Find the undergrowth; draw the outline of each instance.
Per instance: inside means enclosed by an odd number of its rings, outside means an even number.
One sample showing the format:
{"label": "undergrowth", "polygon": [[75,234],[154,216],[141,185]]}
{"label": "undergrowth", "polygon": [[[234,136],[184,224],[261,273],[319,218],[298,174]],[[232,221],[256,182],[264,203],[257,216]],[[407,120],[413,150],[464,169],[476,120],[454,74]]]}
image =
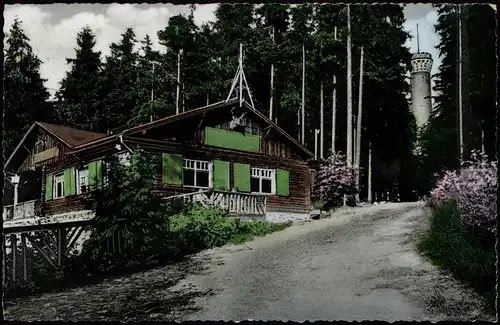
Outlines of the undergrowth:
{"label": "undergrowth", "polygon": [[496,298],[495,285],[496,279],[495,256],[495,242],[488,238],[477,237],[473,232],[466,230],[455,201],[450,200],[434,208],[431,220],[431,227],[427,234],[424,235],[418,245],[418,249],[437,266],[452,273],[454,277],[469,285],[477,292],[486,298],[492,308]]}

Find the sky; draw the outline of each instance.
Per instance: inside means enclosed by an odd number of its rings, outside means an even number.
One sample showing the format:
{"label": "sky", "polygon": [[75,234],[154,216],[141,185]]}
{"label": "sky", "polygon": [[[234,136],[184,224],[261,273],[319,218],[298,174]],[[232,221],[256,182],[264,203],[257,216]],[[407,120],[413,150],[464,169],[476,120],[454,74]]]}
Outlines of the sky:
{"label": "sky", "polygon": [[[127,27],[132,27],[136,34],[137,39],[142,40],[147,33],[152,39],[157,50],[164,50],[158,43],[156,33],[167,25],[169,17],[181,13],[187,14],[189,10],[189,5],[157,4],[114,4],[46,4],[42,5],[26,4],[6,5],[4,12],[4,33],[7,34],[15,18],[18,17],[22,22],[22,27],[30,39],[34,51],[42,61],[41,71],[42,77],[48,79],[45,84],[52,95],[59,88],[59,84],[68,68],[66,64],[66,58],[74,57],[74,50],[76,46],[76,34],[86,25],[90,26],[95,33],[97,42],[96,49],[100,51],[105,55],[109,55],[109,45],[120,40],[121,35]],[[404,27],[415,38],[407,41],[406,46],[410,48],[412,53],[417,51],[416,30],[419,24],[420,51],[432,53],[434,61],[432,75],[438,71],[439,62],[438,53],[435,47],[439,40],[434,31],[434,26],[437,21],[437,11],[429,4],[407,4],[404,10],[406,20]],[[214,12],[218,4],[196,5],[194,16],[196,24],[200,25],[204,22],[214,21],[215,17]]]}

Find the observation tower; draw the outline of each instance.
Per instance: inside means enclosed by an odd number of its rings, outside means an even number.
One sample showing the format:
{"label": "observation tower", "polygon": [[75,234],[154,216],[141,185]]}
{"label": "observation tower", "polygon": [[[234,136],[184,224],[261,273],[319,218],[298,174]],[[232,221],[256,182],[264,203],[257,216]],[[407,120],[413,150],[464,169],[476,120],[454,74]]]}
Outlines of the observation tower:
{"label": "observation tower", "polygon": [[430,75],[433,62],[431,54],[426,52],[420,52],[419,46],[418,25],[417,26],[417,53],[412,54],[411,63],[411,95],[412,111],[415,117],[418,129],[421,129],[428,121],[432,107],[431,94],[431,75]]}

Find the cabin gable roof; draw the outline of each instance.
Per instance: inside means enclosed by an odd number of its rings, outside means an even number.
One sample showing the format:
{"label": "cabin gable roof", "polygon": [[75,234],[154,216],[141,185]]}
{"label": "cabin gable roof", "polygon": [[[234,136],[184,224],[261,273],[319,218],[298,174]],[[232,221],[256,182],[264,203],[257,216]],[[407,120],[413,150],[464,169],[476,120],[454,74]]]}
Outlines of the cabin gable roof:
{"label": "cabin gable roof", "polygon": [[69,127],[42,122],[35,122],[38,124],[50,133],[59,139],[69,147],[73,148],[92,141],[103,138],[107,136],[106,134],[88,131]]}
{"label": "cabin gable roof", "polygon": [[[66,147],[70,148],[74,148],[83,144],[95,141],[107,137],[106,134],[87,131],[64,126],[41,122],[35,122],[26,133],[9,157],[4,167],[5,170],[12,171],[18,167],[12,165],[15,163],[20,165],[28,153],[20,148],[32,148],[35,144],[38,138],[38,130],[42,129]],[[22,155],[19,151],[22,150]]]}
{"label": "cabin gable roof", "polygon": [[[151,122],[127,129],[122,132],[121,135],[126,136],[131,136],[170,124],[175,122],[200,116],[211,112],[215,114],[215,111],[221,111],[239,104],[239,98],[234,98],[227,101],[223,101],[206,106],[198,108],[175,115],[173,115]],[[247,101],[243,101],[243,108],[253,116],[251,117],[255,119],[260,123],[267,127],[268,126],[274,129],[284,138],[297,150],[298,149],[305,157],[312,158],[314,155],[303,145],[296,140],[284,130],[270,120],[260,112],[252,107]]]}

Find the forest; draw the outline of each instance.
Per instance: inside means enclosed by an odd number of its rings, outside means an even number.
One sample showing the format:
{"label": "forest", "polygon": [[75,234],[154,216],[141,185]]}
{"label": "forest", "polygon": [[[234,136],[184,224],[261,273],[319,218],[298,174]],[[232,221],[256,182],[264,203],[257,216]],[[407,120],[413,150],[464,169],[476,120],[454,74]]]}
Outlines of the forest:
{"label": "forest", "polygon": [[[105,56],[95,49],[96,37],[92,29],[86,26],[75,37],[77,41],[74,56],[67,59],[68,70],[53,101],[39,72],[41,63],[22,27],[22,16],[8,30],[4,54],[4,158],[9,156],[34,121],[43,121],[102,133],[116,133],[122,129],[174,114],[178,103],[181,112],[226,99],[236,70],[240,43],[243,45],[245,72],[256,107],[268,117],[272,101],[272,119],[295,138],[299,136],[299,119],[302,102],[302,85],[304,81],[305,145],[314,152],[315,129],[320,129],[320,107],[324,108],[324,155],[335,145],[335,150],[345,153],[347,125],[347,6],[342,4],[302,4],[294,6],[270,3],[258,6],[250,4],[222,4],[216,9],[216,21],[197,26],[193,19],[194,4],[190,14],[172,16],[164,28],[156,33],[163,50],[155,51],[151,38],[137,39],[132,28],[124,30],[121,39],[110,45],[110,56]],[[440,171],[458,168],[457,95],[457,12],[454,5],[436,5],[439,15],[436,31],[440,38],[438,47],[442,61],[438,73],[433,78],[437,95],[429,124],[423,132],[417,132],[410,106],[409,89],[410,50],[404,45],[410,35],[404,29],[403,5],[384,4],[380,5],[350,5],[352,51],[352,122],[356,126],[361,46],[363,50],[363,77],[360,180],[361,200],[366,198],[368,158],[369,146],[371,150],[373,194],[379,201],[387,191],[398,194],[401,201],[410,201],[428,193]],[[472,5],[462,11],[464,73],[463,93],[464,121],[464,154],[466,159],[472,150],[483,148],[490,157],[495,155],[495,64],[495,13],[488,6]],[[422,138],[423,153],[417,156],[413,152],[417,138]],[[305,53],[305,72],[303,80],[303,48]],[[335,134],[332,138],[332,121],[335,121]]]}

